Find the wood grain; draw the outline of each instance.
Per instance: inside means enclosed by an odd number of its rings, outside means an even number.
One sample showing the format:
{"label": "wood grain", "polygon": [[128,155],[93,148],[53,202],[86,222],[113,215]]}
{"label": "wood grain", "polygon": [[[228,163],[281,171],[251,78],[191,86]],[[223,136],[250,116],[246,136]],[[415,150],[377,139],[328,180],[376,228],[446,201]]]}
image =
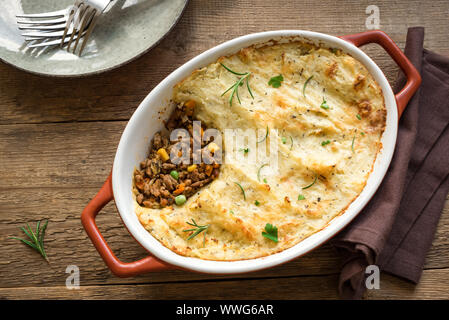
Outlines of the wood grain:
{"label": "wood grain", "polygon": [[[323,275],[321,276],[272,278],[242,280],[206,281],[166,283],[83,286],[78,290],[68,290],[65,286],[47,287],[0,288],[0,299],[61,299],[103,299],[107,297],[112,300],[119,299],[229,299],[262,299],[273,298],[285,300],[304,299],[338,299],[336,288],[338,279],[336,275]],[[381,274],[381,284],[380,289],[367,290],[366,297],[372,299],[449,299],[449,292],[446,284],[442,283],[441,279],[447,279],[449,275],[449,269],[437,270],[424,270],[420,283],[416,286],[386,274]]]}
{"label": "wood grain", "polygon": [[[275,295],[278,299],[335,299],[340,260],[332,247],[325,245],[301,258],[276,268],[255,273],[229,276],[206,275],[182,271],[167,271],[144,275],[129,279],[121,279],[111,275],[83,231],[79,218],[83,208],[98,190],[109,173],[119,139],[128,119],[148,92],[173,70],[199,53],[234,37],[254,32],[282,29],[304,29],[340,35],[365,31],[366,8],[372,1],[347,0],[343,1],[274,1],[192,0],[179,24],[156,48],[135,61],[114,71],[81,79],[51,78],[32,75],[0,63],[0,250],[0,299],[78,298],[103,299],[137,298],[146,299],[264,298]],[[407,27],[421,25],[426,27],[425,47],[449,56],[447,39],[449,1],[383,1],[374,3],[380,7],[381,30],[386,31],[403,49]],[[431,250],[428,254],[421,283],[416,286],[388,275],[381,275],[381,290],[370,290],[365,297],[374,299],[403,298],[425,298],[448,299],[449,285],[449,204],[447,200]],[[129,235],[122,223],[113,204],[108,204],[98,218],[98,224],[115,253],[126,262],[141,258],[147,254]],[[50,218],[46,247],[51,261],[49,265],[34,252],[17,241],[6,239],[20,234],[19,227],[29,221],[36,221],[43,218]],[[378,46],[370,45],[364,49],[384,71],[390,81],[394,81],[398,70],[393,61]],[[81,268],[81,290],[65,289],[66,267],[73,264]]]}

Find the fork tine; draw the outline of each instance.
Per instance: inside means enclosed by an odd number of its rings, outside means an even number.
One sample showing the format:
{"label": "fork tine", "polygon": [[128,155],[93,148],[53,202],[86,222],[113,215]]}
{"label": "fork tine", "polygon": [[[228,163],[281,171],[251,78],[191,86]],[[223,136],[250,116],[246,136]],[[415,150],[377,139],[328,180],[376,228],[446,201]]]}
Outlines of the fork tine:
{"label": "fork tine", "polygon": [[30,25],[28,24],[41,25],[49,25],[56,24],[65,23],[66,21],[65,17],[61,17],[63,18],[59,18],[51,20],[17,20],[17,23],[19,24]]}
{"label": "fork tine", "polygon": [[[41,32],[35,31],[22,33],[21,35],[26,38],[31,38],[29,37],[36,38],[58,38],[62,37],[64,31],[62,30],[58,31],[50,32]],[[69,34],[71,35],[73,31],[72,29]]]}
{"label": "fork tine", "polygon": [[[82,18],[82,22],[80,28],[79,27],[80,32],[84,30],[85,28],[95,15],[97,10],[95,8],[91,7],[87,7],[85,12]],[[80,39],[80,37],[79,36],[76,40],[74,47],[72,52],[75,53],[77,47]],[[84,42],[86,40],[83,40],[83,44]]]}
{"label": "fork tine", "polygon": [[87,41],[94,28],[95,24],[96,23],[98,19],[99,13],[98,11],[95,11],[95,13],[92,19],[91,20],[87,30],[83,38],[83,41],[80,49],[78,55],[81,56],[82,52],[85,47],[87,43]]}
{"label": "fork tine", "polygon": [[[29,43],[28,42],[27,47],[32,48],[43,47],[48,46],[52,46],[61,44],[61,39],[51,40],[46,41],[41,39],[37,39],[38,42],[34,43]],[[69,38],[67,37],[64,41],[65,45],[68,41],[69,43]],[[86,33],[86,31],[85,30],[81,36],[82,37],[84,37]],[[76,34],[74,38],[76,39],[79,37]]]}
{"label": "fork tine", "polygon": [[63,24],[49,25],[37,26],[31,25],[27,25],[21,26],[19,25],[18,29],[21,30],[40,30],[44,31],[51,30],[62,30],[65,28],[66,24],[64,22]]}
{"label": "fork tine", "polygon": [[78,27],[79,27],[80,23],[85,12],[88,6],[83,3],[81,3],[77,12],[77,15],[75,15],[73,25],[73,31],[70,37],[70,39],[67,45],[67,51],[70,52],[70,48],[73,41],[74,35],[78,33],[78,31],[80,31]]}
{"label": "fork tine", "polygon": [[41,18],[41,19],[58,17],[62,17],[67,13],[67,9],[62,9],[64,10],[61,10],[50,12],[34,14],[20,14],[16,15],[16,18]]}
{"label": "fork tine", "polygon": [[[44,41],[26,45],[31,48],[38,47],[48,46],[57,45],[61,44],[61,40],[57,39],[56,40]],[[68,36],[64,41],[64,44],[66,44],[69,40]],[[83,37],[84,37],[86,33],[86,31],[80,36]],[[75,35],[75,38],[78,38],[78,35]],[[36,40],[35,38],[34,40]]]}
{"label": "fork tine", "polygon": [[77,1],[76,1],[74,5],[70,8],[70,12],[63,35],[61,41],[60,47],[62,48],[65,42],[65,40],[68,30],[69,30],[76,13],[81,6],[81,2]]}

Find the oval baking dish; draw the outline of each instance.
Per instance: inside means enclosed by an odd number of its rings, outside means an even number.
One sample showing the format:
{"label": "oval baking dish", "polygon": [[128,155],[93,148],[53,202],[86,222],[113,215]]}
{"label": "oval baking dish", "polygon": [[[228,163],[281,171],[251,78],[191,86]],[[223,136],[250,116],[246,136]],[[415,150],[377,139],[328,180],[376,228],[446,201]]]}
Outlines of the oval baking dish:
{"label": "oval baking dish", "polygon": [[[383,31],[372,31],[341,37],[337,37],[309,31],[291,30],[282,30],[247,35],[228,41],[205,52],[184,64],[168,76],[148,94],[132,116],[122,135],[114,161],[112,172],[99,192],[84,209],[81,217],[84,228],[105,262],[114,274],[123,277],[164,269],[177,268],[207,273],[227,274],[248,272],[272,267],[301,256],[325,242],[346,226],[363,208],[374,194],[381,182],[388,168],[394,151],[398,126],[398,120],[409,100],[419,87],[421,80],[418,72],[392,40]],[[382,148],[376,159],[373,169],[363,190],[359,195],[341,215],[331,220],[327,227],[317,232],[290,248],[275,254],[255,259],[231,261],[212,261],[179,255],[164,246],[143,227],[136,216],[132,191],[132,177],[134,169],[139,165],[140,160],[145,158],[152,136],[162,128],[163,124],[160,120],[161,107],[168,108],[174,86],[197,69],[216,61],[219,57],[232,54],[243,48],[257,44],[268,44],[275,41],[282,41],[285,37],[292,38],[322,46],[340,49],[362,63],[381,87],[387,112],[386,127],[381,139]],[[150,252],[149,256],[136,262],[126,263],[119,261],[111,250],[95,224],[95,217],[104,205],[114,199],[121,218],[126,227],[137,242]],[[395,95],[383,73],[375,63],[358,47],[368,43],[376,43],[382,46],[405,73],[407,81],[403,89]],[[164,109],[164,118],[172,112],[168,109]]]}

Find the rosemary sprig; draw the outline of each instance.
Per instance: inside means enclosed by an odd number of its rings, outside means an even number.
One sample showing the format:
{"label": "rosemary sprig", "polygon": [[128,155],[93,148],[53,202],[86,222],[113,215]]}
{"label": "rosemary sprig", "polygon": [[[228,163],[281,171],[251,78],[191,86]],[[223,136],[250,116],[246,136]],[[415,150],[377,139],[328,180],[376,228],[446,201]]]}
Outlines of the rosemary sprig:
{"label": "rosemary sprig", "polygon": [[26,227],[27,228],[23,227],[19,228],[29,237],[30,240],[31,241],[16,237],[8,237],[11,239],[18,240],[25,244],[29,246],[40,253],[43,258],[49,263],[49,260],[45,251],[44,246],[44,238],[46,229],[48,224],[48,220],[46,220],[45,224],[40,228],[41,221],[37,222],[35,233],[31,228],[27,222]]}
{"label": "rosemary sprig", "polygon": [[266,129],[266,133],[264,137],[259,141],[257,141],[257,145],[258,144],[262,142],[265,141],[269,134],[269,128],[267,125]]}
{"label": "rosemary sprig", "polygon": [[193,218],[191,219],[193,223],[187,222],[185,222],[189,225],[194,227],[194,228],[183,230],[183,232],[194,232],[186,239],[189,240],[190,240],[202,232],[207,230],[209,227],[209,225],[204,225],[202,226],[197,224]]}
{"label": "rosemary sprig", "polygon": [[317,174],[315,174],[315,176],[314,181],[310,184],[304,187],[302,187],[303,191],[305,189],[307,189],[311,187],[316,183],[317,179]]}
{"label": "rosemary sprig", "polygon": [[241,105],[241,101],[239,95],[238,89],[245,81],[248,90],[253,100],[254,98],[253,94],[249,85],[249,78],[251,74],[250,72],[243,73],[239,73],[232,70],[226,66],[224,64],[220,63],[226,70],[240,77],[235,83],[224,92],[223,92],[221,96],[225,95],[225,94],[231,90],[232,90],[231,94],[229,98],[229,102],[230,106],[232,106],[232,102],[234,97],[234,95],[236,95],[239,102]]}
{"label": "rosemary sprig", "polygon": [[234,182],[240,189],[243,195],[244,200],[246,201],[246,196],[244,188],[242,187],[240,183],[236,182]]}
{"label": "rosemary sprig", "polygon": [[258,182],[259,181],[260,183],[260,173],[262,168],[268,165],[268,163],[263,164],[258,170],[257,175]]}
{"label": "rosemary sprig", "polygon": [[303,96],[306,97],[305,90],[306,92],[306,88],[310,80],[312,80],[313,76],[313,75],[309,77],[305,82],[303,86]]}

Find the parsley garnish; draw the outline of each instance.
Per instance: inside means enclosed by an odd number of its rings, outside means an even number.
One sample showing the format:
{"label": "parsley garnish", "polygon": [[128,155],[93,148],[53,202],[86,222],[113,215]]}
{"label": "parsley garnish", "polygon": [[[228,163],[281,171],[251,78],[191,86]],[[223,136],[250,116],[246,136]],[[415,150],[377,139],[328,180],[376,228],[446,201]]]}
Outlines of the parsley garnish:
{"label": "parsley garnish", "polygon": [[327,102],[323,96],[323,101],[321,105],[319,106],[323,109],[328,110],[330,108],[327,104]]}
{"label": "parsley garnish", "polygon": [[359,121],[360,120],[362,119],[360,115],[358,114],[357,113],[356,117]]}
{"label": "parsley garnish", "polygon": [[239,151],[243,151],[246,155],[249,151],[249,148],[240,148]]}
{"label": "parsley garnish", "polygon": [[270,85],[275,88],[276,88],[280,87],[282,82],[284,79],[281,73],[279,76],[273,77],[269,80],[268,85]]}
{"label": "parsley garnish", "polygon": [[287,139],[285,138],[287,137],[282,137],[281,140],[283,144],[286,144]]}
{"label": "parsley garnish", "polygon": [[324,146],[330,143],[330,140],[324,140],[326,141],[322,141],[321,144],[323,146]]}
{"label": "parsley garnish", "polygon": [[305,92],[307,86],[309,82],[313,77],[313,75],[309,77],[305,82],[303,88],[303,96],[306,97]]}
{"label": "parsley garnish", "polygon": [[265,177],[263,180],[265,184],[267,183],[267,179]]}
{"label": "parsley garnish", "polygon": [[255,205],[258,206],[260,205],[260,202],[257,200],[255,200]]}
{"label": "parsley garnish", "polygon": [[272,224],[267,223],[265,227],[265,231],[262,232],[262,235],[267,238],[277,243],[278,241],[278,231],[277,227],[272,225]]}
{"label": "parsley garnish", "polygon": [[298,195],[298,200],[303,200],[306,198],[301,194]]}

